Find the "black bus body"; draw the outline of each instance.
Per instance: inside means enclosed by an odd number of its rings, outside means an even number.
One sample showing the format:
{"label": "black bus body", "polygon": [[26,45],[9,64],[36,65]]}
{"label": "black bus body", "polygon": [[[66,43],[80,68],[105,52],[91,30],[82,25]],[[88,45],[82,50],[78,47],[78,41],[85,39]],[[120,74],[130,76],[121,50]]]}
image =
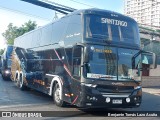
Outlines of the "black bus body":
{"label": "black bus body", "polygon": [[1,57],[1,62],[2,66],[1,64],[1,70],[2,78],[5,80],[10,79],[11,73],[11,55],[13,50],[13,46],[9,45],[5,48],[3,55]]}
{"label": "black bus body", "polygon": [[[136,107],[140,106],[142,98],[141,76],[142,56],[142,52],[140,48],[140,41],[138,27],[137,23],[132,19],[126,16],[111,11],[96,9],[88,9],[84,10],[80,10],[72,13],[54,22],[25,34],[15,39],[12,61],[12,80],[16,82],[19,87],[23,90],[27,87],[32,88],[52,96],[57,106],[63,106],[68,103],[81,107],[122,107],[120,108]],[[155,54],[150,53],[150,58],[153,63],[154,68],[155,66]]]}

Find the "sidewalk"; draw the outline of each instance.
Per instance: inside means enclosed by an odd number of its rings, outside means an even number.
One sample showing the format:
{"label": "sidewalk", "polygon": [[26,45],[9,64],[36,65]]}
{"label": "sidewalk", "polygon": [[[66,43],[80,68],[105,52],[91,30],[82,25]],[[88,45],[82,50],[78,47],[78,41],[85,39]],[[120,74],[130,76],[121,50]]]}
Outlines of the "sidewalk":
{"label": "sidewalk", "polygon": [[143,76],[142,79],[142,91],[148,93],[155,95],[160,96],[160,76]]}
{"label": "sidewalk", "polygon": [[153,94],[159,96],[160,96],[160,87],[153,87],[149,88],[142,88],[142,91],[148,93]]}

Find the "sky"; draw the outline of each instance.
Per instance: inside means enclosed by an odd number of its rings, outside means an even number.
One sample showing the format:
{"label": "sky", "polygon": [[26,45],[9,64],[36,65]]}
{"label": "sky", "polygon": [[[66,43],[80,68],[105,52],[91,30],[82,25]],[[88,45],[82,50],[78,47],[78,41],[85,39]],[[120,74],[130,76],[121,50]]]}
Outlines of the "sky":
{"label": "sky", "polygon": [[[52,21],[54,17],[55,11],[51,10],[24,2],[20,0],[1,0],[0,5],[0,49],[3,49],[6,45],[5,39],[3,38],[2,33],[6,30],[9,23],[13,23],[14,26],[20,26],[26,22],[30,20],[35,21],[39,25],[37,26],[42,26]],[[123,14],[123,0],[48,0],[50,1],[70,7],[77,9],[78,9],[97,8],[109,10],[118,12]],[[59,17],[63,15],[58,13]]]}

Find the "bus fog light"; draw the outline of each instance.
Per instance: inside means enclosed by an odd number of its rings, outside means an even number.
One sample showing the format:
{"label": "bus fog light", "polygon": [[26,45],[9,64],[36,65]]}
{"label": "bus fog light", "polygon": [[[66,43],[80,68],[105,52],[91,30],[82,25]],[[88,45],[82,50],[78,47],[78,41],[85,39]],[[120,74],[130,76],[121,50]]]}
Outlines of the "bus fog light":
{"label": "bus fog light", "polygon": [[91,99],[96,100],[96,98],[94,97]]}
{"label": "bus fog light", "polygon": [[109,97],[107,97],[106,100],[107,104],[108,103],[111,101]]}
{"label": "bus fog light", "polygon": [[87,96],[87,99],[90,100],[90,98],[91,97]]}
{"label": "bus fog light", "polygon": [[134,100],[137,101],[137,98],[135,96]]}
{"label": "bus fog light", "polygon": [[137,103],[135,104],[138,106],[141,104]]}
{"label": "bus fog light", "polygon": [[130,102],[130,98],[126,98],[126,102],[129,103]]}

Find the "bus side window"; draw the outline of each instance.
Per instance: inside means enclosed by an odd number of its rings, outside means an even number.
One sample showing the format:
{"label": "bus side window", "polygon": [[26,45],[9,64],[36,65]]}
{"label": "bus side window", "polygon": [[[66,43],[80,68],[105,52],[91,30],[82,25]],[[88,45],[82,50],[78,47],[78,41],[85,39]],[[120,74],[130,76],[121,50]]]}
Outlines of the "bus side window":
{"label": "bus side window", "polygon": [[77,78],[79,78],[81,75],[80,68],[81,70],[81,47],[76,46],[76,47],[73,48],[73,76]]}

